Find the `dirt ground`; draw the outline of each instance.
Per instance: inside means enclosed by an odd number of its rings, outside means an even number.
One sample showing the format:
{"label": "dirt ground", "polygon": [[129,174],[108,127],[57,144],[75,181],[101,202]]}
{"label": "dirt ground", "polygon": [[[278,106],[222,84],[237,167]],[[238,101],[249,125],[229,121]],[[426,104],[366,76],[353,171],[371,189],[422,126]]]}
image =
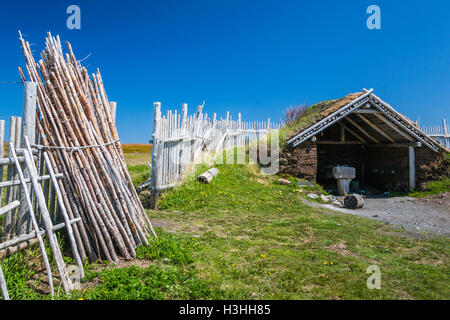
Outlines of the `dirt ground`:
{"label": "dirt ground", "polygon": [[444,193],[423,198],[403,197],[367,198],[365,204],[364,208],[357,210],[352,210],[337,208],[330,205],[325,205],[314,203],[307,201],[310,205],[323,207],[344,213],[352,214],[386,222],[390,224],[399,225],[409,230],[429,232],[450,236],[450,192]]}

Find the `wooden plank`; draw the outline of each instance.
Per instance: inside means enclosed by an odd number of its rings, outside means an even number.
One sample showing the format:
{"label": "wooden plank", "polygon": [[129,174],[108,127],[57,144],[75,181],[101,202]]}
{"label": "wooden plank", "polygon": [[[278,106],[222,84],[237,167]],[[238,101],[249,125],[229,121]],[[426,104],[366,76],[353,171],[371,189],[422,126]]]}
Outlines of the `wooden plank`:
{"label": "wooden plank", "polygon": [[395,144],[395,140],[387,134],[381,129],[361,114],[357,113],[357,116],[361,119],[376,131],[381,135],[391,142]]}
{"label": "wooden plank", "polygon": [[357,123],[349,117],[344,118],[347,120],[361,132],[371,140],[376,143],[379,143],[379,140],[374,137],[365,130]]}

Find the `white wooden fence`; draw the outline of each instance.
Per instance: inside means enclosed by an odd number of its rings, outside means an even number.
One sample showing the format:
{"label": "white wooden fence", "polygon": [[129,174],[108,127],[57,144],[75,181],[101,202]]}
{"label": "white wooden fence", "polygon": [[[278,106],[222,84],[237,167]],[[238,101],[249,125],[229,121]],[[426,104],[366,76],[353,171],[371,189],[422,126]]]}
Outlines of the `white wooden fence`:
{"label": "white wooden fence", "polygon": [[196,162],[200,163],[206,154],[213,155],[225,149],[248,146],[252,142],[261,138],[269,131],[280,128],[281,124],[271,123],[270,119],[263,122],[258,121],[250,122],[242,121],[240,112],[237,120],[233,120],[228,111],[225,118],[218,119],[215,112],[210,119],[207,113],[203,114],[203,106],[198,106],[196,113],[187,116],[187,104],[183,104],[181,114],[174,110],[168,110],[165,116],[161,116],[161,103],[155,102],[153,106],[154,109],[152,163],[151,178],[148,182],[156,198],[158,191],[173,187],[182,179],[189,166]]}
{"label": "white wooden fence", "polygon": [[434,138],[440,142],[443,146],[449,149],[450,149],[450,131],[445,119],[442,120],[442,125],[428,126],[423,126],[421,129],[428,135]]}

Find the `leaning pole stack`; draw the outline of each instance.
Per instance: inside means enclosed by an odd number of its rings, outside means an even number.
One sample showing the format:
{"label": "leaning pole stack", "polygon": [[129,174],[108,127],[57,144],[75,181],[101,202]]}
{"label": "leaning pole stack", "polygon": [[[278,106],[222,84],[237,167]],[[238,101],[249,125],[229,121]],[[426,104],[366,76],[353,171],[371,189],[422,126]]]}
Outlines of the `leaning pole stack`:
{"label": "leaning pole stack", "polygon": [[136,254],[135,250],[138,245],[147,243],[147,239],[151,234],[156,235],[134,188],[129,175],[113,118],[113,112],[107,96],[99,70],[91,76],[75,57],[70,44],[67,42],[67,54],[63,50],[59,36],[55,37],[48,33],[45,50],[41,54],[41,59],[35,60],[30,49],[29,43],[20,36],[20,40],[26,62],[27,78],[20,67],[19,71],[23,81],[31,81],[37,83],[38,108],[36,115],[36,125],[38,132],[38,142],[33,147],[46,151],[50,165],[66,177],[57,181],[69,219],[81,218],[82,223],[73,224],[73,232],[81,258],[88,258],[92,261],[105,259],[116,263],[120,257],[131,260]]}

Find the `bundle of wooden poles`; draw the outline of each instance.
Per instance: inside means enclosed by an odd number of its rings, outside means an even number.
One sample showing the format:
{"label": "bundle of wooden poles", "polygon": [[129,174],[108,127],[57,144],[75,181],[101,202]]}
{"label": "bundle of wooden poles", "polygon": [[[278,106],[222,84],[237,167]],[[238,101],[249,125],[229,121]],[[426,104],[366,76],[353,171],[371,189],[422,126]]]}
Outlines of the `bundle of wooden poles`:
{"label": "bundle of wooden poles", "polygon": [[135,250],[138,245],[147,244],[150,234],[156,235],[134,188],[129,175],[108,99],[99,70],[90,76],[86,70],[75,57],[70,44],[67,41],[67,53],[64,53],[59,36],[54,37],[48,32],[45,49],[41,54],[41,59],[35,61],[28,42],[24,40],[20,33],[20,40],[26,62],[29,80],[20,67],[19,71],[23,81],[37,82],[37,101],[36,126],[39,133],[35,147],[47,151],[52,166],[65,176],[60,180],[59,185],[70,219],[81,218],[82,223],[74,224],[73,229],[81,259],[118,261],[120,257],[129,260],[136,256]]}

